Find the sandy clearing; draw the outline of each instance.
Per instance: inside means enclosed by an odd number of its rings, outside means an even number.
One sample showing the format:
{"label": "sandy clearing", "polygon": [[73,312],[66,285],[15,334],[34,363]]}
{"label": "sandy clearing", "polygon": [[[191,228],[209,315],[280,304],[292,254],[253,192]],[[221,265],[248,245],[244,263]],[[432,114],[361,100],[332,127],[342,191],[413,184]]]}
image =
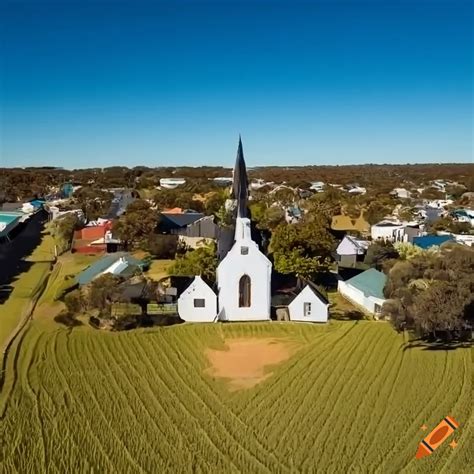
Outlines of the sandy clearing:
{"label": "sandy clearing", "polygon": [[268,338],[245,338],[243,339],[230,339],[225,341],[227,349],[223,350],[207,349],[206,355],[211,365],[206,371],[209,376],[228,379],[229,383],[229,389],[233,391],[241,389],[250,388],[256,385],[271,376],[272,374],[268,367],[276,365],[286,360],[297,351],[298,345],[294,342],[282,339]]}

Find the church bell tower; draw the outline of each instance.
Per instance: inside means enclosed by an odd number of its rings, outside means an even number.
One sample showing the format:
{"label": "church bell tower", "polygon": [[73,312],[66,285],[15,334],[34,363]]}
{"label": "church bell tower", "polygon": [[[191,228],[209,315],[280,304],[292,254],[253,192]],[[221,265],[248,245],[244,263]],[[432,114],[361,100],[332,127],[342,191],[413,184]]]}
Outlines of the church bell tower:
{"label": "church bell tower", "polygon": [[247,208],[248,194],[248,180],[241,138],[239,141],[233,177],[232,196],[236,203],[236,210],[234,243],[231,249],[217,267],[218,299],[218,319],[225,321],[254,321],[270,319],[271,276],[272,264],[260,250],[256,242],[251,239],[251,224]]}

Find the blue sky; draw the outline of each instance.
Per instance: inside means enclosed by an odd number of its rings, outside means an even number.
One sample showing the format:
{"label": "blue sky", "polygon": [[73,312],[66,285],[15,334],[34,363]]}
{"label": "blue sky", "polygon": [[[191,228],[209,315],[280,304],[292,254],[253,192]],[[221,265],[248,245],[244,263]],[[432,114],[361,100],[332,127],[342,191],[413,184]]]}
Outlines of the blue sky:
{"label": "blue sky", "polygon": [[365,0],[285,2],[281,1],[87,1],[44,1],[0,0],[0,166],[58,165],[68,168],[96,166],[232,165],[241,132],[248,165],[344,164],[359,163],[473,162],[473,102],[473,2],[457,0]]}

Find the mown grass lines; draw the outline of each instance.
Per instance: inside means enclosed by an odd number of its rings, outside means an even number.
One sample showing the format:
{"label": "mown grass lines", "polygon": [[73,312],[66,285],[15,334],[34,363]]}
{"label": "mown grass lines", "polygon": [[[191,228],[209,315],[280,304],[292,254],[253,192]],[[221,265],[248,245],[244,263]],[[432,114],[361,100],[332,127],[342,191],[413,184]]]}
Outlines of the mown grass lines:
{"label": "mown grass lines", "polygon": [[[473,461],[471,444],[465,437],[472,433],[472,362],[470,350],[431,351],[418,348],[401,350],[401,339],[387,324],[370,322],[348,323],[338,322],[323,326],[284,324],[187,325],[119,333],[104,333],[87,329],[44,331],[46,326],[33,322],[15,347],[16,355],[8,365],[9,376],[17,372],[16,382],[8,381],[6,410],[0,424],[1,447],[0,472],[140,472],[181,473],[248,472],[265,473],[316,472],[467,472]],[[233,338],[275,338],[290,341],[299,348],[288,360],[271,369],[272,375],[252,388],[231,393],[223,380],[216,380],[205,372],[207,365],[206,348],[225,349],[225,342]],[[417,444],[424,435],[419,427],[424,423],[431,427],[449,413],[462,424],[455,438],[461,443],[455,450],[443,445],[430,457],[420,461],[413,459]]]}

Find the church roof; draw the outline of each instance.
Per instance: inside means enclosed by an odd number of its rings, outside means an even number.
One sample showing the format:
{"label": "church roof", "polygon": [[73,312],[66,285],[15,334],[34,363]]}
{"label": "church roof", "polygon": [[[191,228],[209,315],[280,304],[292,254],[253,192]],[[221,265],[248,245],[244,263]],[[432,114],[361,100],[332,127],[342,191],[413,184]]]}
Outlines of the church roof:
{"label": "church roof", "polygon": [[239,136],[239,143],[233,177],[233,197],[237,202],[237,217],[248,217],[247,212],[248,184],[248,180],[241,139]]}

